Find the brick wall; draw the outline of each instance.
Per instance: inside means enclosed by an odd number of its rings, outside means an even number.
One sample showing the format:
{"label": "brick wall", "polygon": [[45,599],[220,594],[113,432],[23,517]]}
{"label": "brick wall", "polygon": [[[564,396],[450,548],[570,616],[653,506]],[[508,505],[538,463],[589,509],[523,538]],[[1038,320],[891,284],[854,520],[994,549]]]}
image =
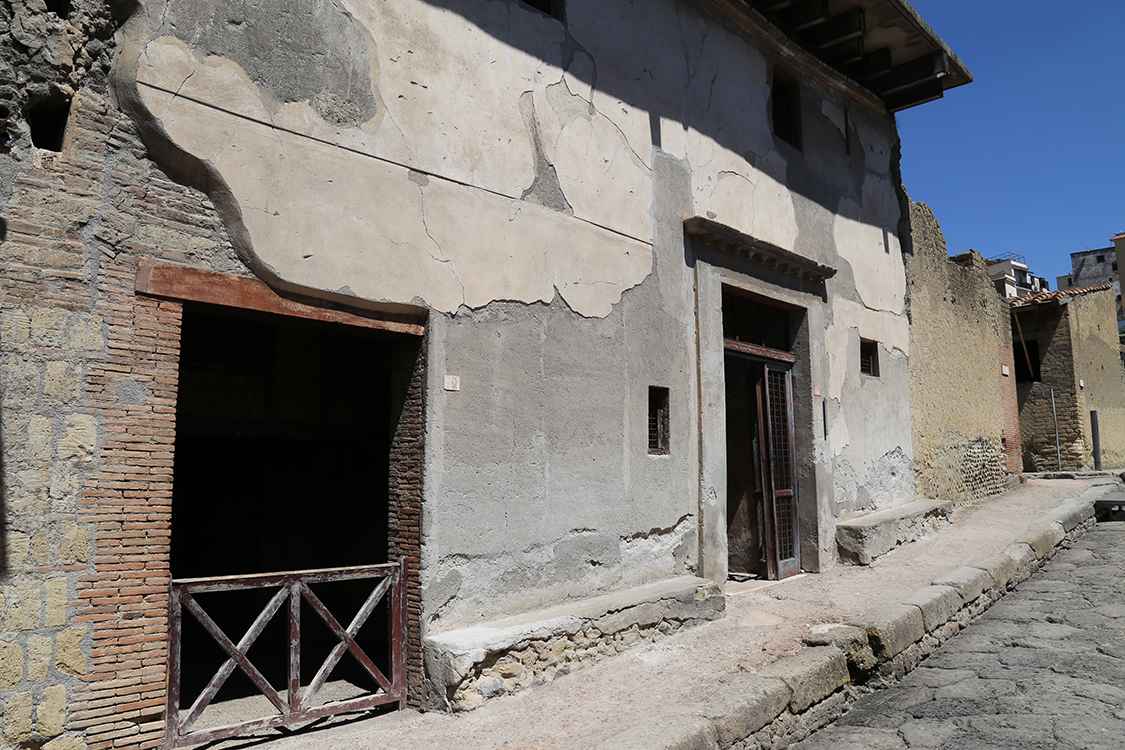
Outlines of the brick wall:
{"label": "brick wall", "polygon": [[[420,626],[421,610],[420,573],[421,547],[421,489],[423,394],[425,370],[421,347],[408,347],[398,368],[400,377],[408,381],[405,388],[406,398],[399,407],[390,452],[390,506],[389,510],[388,559],[392,561],[403,555],[407,558],[408,704],[417,708],[421,703],[424,680]],[[402,392],[396,382],[394,392]]]}
{"label": "brick wall", "polygon": [[245,275],[206,196],[157,169],[147,158],[128,120],[108,107],[103,90],[81,91],[75,98],[62,152],[35,151],[25,133],[12,145],[16,174],[2,214],[6,228],[0,248],[3,309],[0,314],[0,404],[5,557],[0,583],[0,699],[3,703],[2,746],[71,750],[84,747],[155,747],[162,738],[168,548],[180,305],[137,297],[132,291],[137,262],[142,254]]}
{"label": "brick wall", "polygon": [[[109,107],[103,90],[88,90],[75,97],[63,152],[36,151],[27,143],[16,143],[19,169],[3,214],[6,232],[0,246],[3,309],[0,313],[0,435],[6,565],[0,578],[0,701],[3,705],[2,746],[54,750],[160,746],[163,740],[173,457],[181,304],[135,295],[137,265],[144,256],[248,277],[208,197],[150,162],[128,118]],[[396,392],[406,392],[392,442],[390,553],[408,557],[409,682],[412,702],[417,703],[421,684],[419,556],[420,542],[423,361],[418,344],[402,346]]]}
{"label": "brick wall", "polygon": [[[1007,309],[988,278],[983,260],[975,251],[953,260],[948,257],[945,240],[931,210],[923,204],[911,203],[910,212],[913,252],[906,254],[906,264],[911,337],[909,368],[915,478],[918,495],[964,503],[1005,490],[1008,471],[1018,472],[1019,443],[1018,412],[1011,356],[1011,337]],[[1009,368],[1008,376],[1003,373],[1005,363]]]}

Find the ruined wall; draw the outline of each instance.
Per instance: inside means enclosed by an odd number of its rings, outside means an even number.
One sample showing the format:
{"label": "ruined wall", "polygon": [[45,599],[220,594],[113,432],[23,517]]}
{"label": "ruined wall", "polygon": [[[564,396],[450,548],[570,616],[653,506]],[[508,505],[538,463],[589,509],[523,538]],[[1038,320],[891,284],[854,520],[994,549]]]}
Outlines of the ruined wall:
{"label": "ruined wall", "polygon": [[1016,401],[1011,356],[1011,331],[1008,309],[989,280],[983,259],[975,250],[954,260],[947,255],[945,239],[931,209],[923,203],[910,203],[912,252],[906,255],[907,282],[909,291],[911,354],[909,365],[911,420],[914,440],[916,483],[920,496],[965,503],[1005,490],[1011,445],[1018,455],[1019,438],[1018,423],[1013,424]]}
{"label": "ruined wall", "polygon": [[1078,405],[1080,411],[1078,418],[1087,437],[1088,455],[1084,457],[1084,466],[1093,466],[1093,439],[1090,412],[1096,410],[1098,414],[1099,432],[1103,468],[1125,467],[1125,369],[1122,365],[1117,330],[1115,290],[1111,289],[1072,296],[1067,306],[1071,329],[1075,374],[1080,382]]}
{"label": "ruined wall", "polygon": [[[1024,464],[1025,471],[1047,471],[1061,468],[1080,468],[1087,465],[1088,448],[1087,437],[1079,412],[1078,382],[1075,375],[1068,307],[1051,304],[1012,309],[1019,323],[1014,339],[1015,357],[1026,357],[1020,338],[1037,342],[1041,373],[1041,381],[1017,383]],[[1034,351],[1031,355],[1034,364]]]}
{"label": "ruined wall", "polygon": [[153,742],[161,736],[165,676],[168,555],[179,305],[136,297],[132,289],[137,262],[144,255],[244,274],[209,198],[156,168],[146,155],[129,120],[110,106],[103,86],[89,80],[75,95],[61,153],[33,148],[24,120],[16,117],[9,127],[16,134],[11,153],[0,158],[13,177],[0,211],[6,224],[0,248],[4,295],[0,323],[0,428],[6,557],[0,581],[0,696],[4,705],[3,746],[62,749]]}

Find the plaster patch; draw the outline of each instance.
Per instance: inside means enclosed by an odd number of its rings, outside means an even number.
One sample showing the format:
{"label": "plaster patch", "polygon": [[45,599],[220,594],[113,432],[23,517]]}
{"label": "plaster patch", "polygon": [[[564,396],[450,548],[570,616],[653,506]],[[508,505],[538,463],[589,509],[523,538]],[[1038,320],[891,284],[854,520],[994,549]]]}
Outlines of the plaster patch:
{"label": "plaster patch", "polygon": [[[866,219],[863,209],[848,198],[841,198],[835,221],[834,234],[837,251],[851,266],[858,296],[868,308],[900,314],[904,311],[906,285],[904,264],[897,234],[893,229],[873,224]],[[887,182],[887,194],[893,194]]]}

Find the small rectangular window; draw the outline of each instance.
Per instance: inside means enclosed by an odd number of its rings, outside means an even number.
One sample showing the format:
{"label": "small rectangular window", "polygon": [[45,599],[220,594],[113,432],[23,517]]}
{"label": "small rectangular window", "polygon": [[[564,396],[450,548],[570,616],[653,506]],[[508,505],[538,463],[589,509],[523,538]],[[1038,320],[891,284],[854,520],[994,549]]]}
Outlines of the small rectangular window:
{"label": "small rectangular window", "polygon": [[1104,263],[1105,259],[1105,255],[1097,255],[1096,258],[1096,262],[1099,263]]}
{"label": "small rectangular window", "polygon": [[1117,262],[1113,262],[1112,265],[1112,270],[1116,271],[1118,270],[1118,266]]}
{"label": "small rectangular window", "polygon": [[779,138],[801,149],[800,108],[800,90],[797,81],[792,77],[775,67],[773,75],[772,98],[772,118],[774,134]]}
{"label": "small rectangular window", "polygon": [[865,340],[861,339],[860,346],[860,369],[861,373],[874,377],[879,377],[878,342]]}
{"label": "small rectangular window", "polygon": [[648,441],[648,453],[652,455],[666,455],[670,452],[669,429],[669,390],[665,388],[652,386],[649,390]]}
{"label": "small rectangular window", "polygon": [[563,18],[563,0],[521,0],[527,5],[549,16],[562,20]]}

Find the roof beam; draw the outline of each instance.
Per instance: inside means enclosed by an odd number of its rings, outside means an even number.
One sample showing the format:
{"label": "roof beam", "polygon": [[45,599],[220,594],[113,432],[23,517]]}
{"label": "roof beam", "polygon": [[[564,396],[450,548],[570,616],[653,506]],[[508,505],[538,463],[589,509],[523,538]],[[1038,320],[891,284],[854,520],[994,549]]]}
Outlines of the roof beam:
{"label": "roof beam", "polygon": [[848,71],[850,76],[867,85],[874,79],[889,72],[892,68],[892,58],[889,48],[882,47],[865,54],[863,60],[850,67]]}
{"label": "roof beam", "polygon": [[825,50],[849,41],[862,38],[866,30],[864,12],[862,8],[857,7],[832,17],[825,22],[815,26],[802,34],[808,43],[821,50]]}
{"label": "roof beam", "polygon": [[778,24],[784,29],[792,33],[800,32],[826,22],[829,17],[828,0],[802,0],[783,10],[777,14]]}
{"label": "roof beam", "polygon": [[885,98],[892,94],[900,92],[930,80],[938,80],[949,73],[949,59],[943,51],[935,54],[925,56],[894,67],[887,73],[871,83],[869,87],[878,95]]}
{"label": "roof beam", "polygon": [[923,81],[911,87],[900,90],[884,98],[887,111],[896,112],[942,98],[944,91],[943,83],[940,78]]}

